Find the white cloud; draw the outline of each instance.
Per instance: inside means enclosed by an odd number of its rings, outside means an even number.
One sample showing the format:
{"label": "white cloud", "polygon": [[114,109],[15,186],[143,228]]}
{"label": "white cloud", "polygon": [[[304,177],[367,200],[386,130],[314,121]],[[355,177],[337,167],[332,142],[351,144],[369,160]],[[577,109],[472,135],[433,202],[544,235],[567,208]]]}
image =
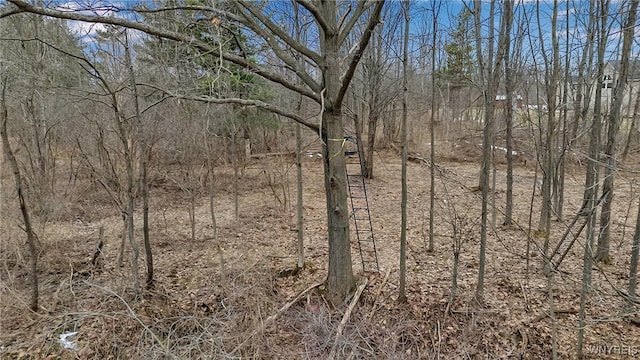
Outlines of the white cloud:
{"label": "white cloud", "polygon": [[[60,11],[80,13],[86,15],[104,16],[109,17],[118,15],[114,9],[117,9],[117,5],[113,3],[106,3],[102,1],[92,1],[70,1],[59,5],[55,8]],[[70,30],[83,41],[86,41],[95,36],[97,32],[106,30],[106,26],[103,24],[78,21],[71,21],[70,19],[67,23]]]}

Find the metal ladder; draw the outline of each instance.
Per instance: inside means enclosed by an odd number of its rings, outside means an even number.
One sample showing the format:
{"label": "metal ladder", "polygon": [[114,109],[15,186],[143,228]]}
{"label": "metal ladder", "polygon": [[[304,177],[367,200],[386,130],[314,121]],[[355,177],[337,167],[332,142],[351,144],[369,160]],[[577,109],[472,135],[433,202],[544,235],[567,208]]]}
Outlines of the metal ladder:
{"label": "metal ladder", "polygon": [[359,153],[359,147],[356,137],[349,136],[345,138],[345,158],[347,181],[352,207],[352,212],[351,216],[354,221],[356,236],[363,268],[364,272],[379,272],[379,266],[375,241],[368,201],[366,187],[362,169],[362,162]]}

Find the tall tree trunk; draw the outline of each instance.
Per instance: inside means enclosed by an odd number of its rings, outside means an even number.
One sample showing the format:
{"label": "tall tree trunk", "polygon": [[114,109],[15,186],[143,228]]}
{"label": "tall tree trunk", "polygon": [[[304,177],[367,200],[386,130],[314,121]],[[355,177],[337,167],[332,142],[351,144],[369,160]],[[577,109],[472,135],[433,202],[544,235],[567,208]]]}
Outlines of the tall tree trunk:
{"label": "tall tree trunk", "polygon": [[[430,142],[430,160],[431,164],[430,169],[430,192],[429,215],[429,234],[428,251],[433,253],[434,249],[435,235],[434,236],[435,228],[434,224],[435,210],[435,172],[436,168],[435,161],[435,117],[437,116],[436,85],[436,80],[434,76],[432,76],[431,83],[431,95],[432,99],[431,110],[431,114],[429,122]],[[432,74],[436,74],[436,53],[435,49],[437,40],[437,16],[434,16],[433,21],[432,35],[433,47],[431,53],[431,70]]]}
{"label": "tall tree trunk", "polygon": [[405,22],[404,26],[403,55],[403,87],[402,110],[401,128],[402,146],[401,181],[401,204],[400,259],[400,284],[398,302],[407,302],[406,291],[406,250],[407,236],[406,232],[407,216],[407,159],[408,155],[407,151],[408,141],[407,118],[408,111],[407,107],[408,77],[408,50],[409,28],[410,23],[409,12],[410,3],[409,0],[404,0],[403,3]]}
{"label": "tall tree trunk", "polygon": [[[596,216],[598,203],[599,165],[600,153],[601,121],[602,88],[598,82],[596,89],[594,103],[594,116],[592,125],[586,178],[585,182],[584,201],[581,213],[588,217],[587,231],[583,257],[582,289],[580,297],[579,324],[577,338],[577,358],[583,358],[584,334],[586,322],[586,303],[592,280],[593,248],[596,229]],[[607,42],[608,1],[601,0],[597,2],[595,13],[590,13],[590,23],[595,16],[598,38],[597,53],[597,78],[599,83],[603,77],[605,53]]]}
{"label": "tall tree trunk", "polygon": [[36,236],[31,224],[29,209],[24,196],[24,189],[18,163],[11,148],[7,131],[8,113],[6,105],[6,93],[7,81],[5,76],[2,82],[2,92],[0,98],[0,113],[1,118],[0,135],[3,145],[3,152],[12,170],[20,207],[27,237],[27,243],[29,250],[30,260],[29,279],[31,287],[31,294],[29,306],[32,311],[37,312],[39,308],[38,299],[39,301],[39,293],[37,269],[38,257],[38,250]]}
{"label": "tall tree trunk", "polygon": [[[297,242],[297,267],[301,269],[304,267],[304,233],[303,210],[304,212],[303,203],[303,187],[302,164],[302,140],[301,127],[300,123],[295,125],[296,147],[296,168],[297,190],[297,210],[296,214]],[[300,96],[297,107],[298,114],[300,112],[302,104],[302,96]]]}
{"label": "tall tree trunk", "polygon": [[132,93],[134,105],[136,127],[139,146],[139,158],[141,174],[141,185],[143,204],[143,244],[145,252],[145,256],[147,271],[147,276],[145,285],[148,290],[153,287],[154,274],[153,259],[149,236],[149,190],[147,173],[148,163],[147,145],[145,137],[144,126],[141,116],[135,75],[132,58],[129,45],[128,33],[125,29],[125,51],[126,61],[129,73],[130,87]]}
{"label": "tall tree trunk", "polygon": [[[557,105],[557,85],[559,73],[559,48],[557,34],[558,0],[554,0],[551,26],[552,50],[552,55],[551,68],[549,68],[549,62],[547,51],[542,42],[542,55],[545,61],[545,82],[548,111],[546,129],[543,163],[543,174],[541,215],[539,221],[538,230],[544,231],[545,236],[543,248],[543,263],[545,272],[549,271],[548,253],[550,238],[550,225],[552,206],[552,191],[556,177],[555,174],[555,159],[556,147],[554,134],[556,126],[555,116]],[[540,3],[537,3],[536,10],[536,15],[538,19],[538,23],[541,23],[540,16]],[[542,35],[542,28],[539,26],[539,34]]]}
{"label": "tall tree trunk", "polygon": [[[565,20],[565,54],[563,90],[562,101],[562,115],[561,119],[562,123],[562,153],[558,161],[557,170],[557,179],[556,186],[557,200],[555,204],[556,214],[558,221],[563,221],[564,201],[564,188],[566,177],[566,166],[571,140],[568,120],[569,108],[568,104],[569,96],[569,91],[572,85],[570,79],[571,78],[570,69],[571,60],[569,55],[570,51],[570,28],[569,13],[567,13]],[[573,111],[579,111],[577,108]]]}
{"label": "tall tree trunk", "polygon": [[342,115],[340,109],[329,109],[323,113],[323,127],[326,133],[324,150],[325,188],[326,193],[329,247],[329,271],[327,279],[327,286],[330,290],[329,297],[334,304],[339,304],[345,300],[355,283],[352,268],[349,227],[349,212],[347,204],[347,195],[346,170],[344,156],[344,151],[342,146],[344,136],[342,124]]}
{"label": "tall tree trunk", "polygon": [[[507,164],[506,187],[506,195],[505,215],[503,224],[508,226],[512,224],[513,218],[513,127],[516,117],[516,102],[517,100],[514,95],[514,87],[512,71],[510,63],[510,57],[509,45],[506,46],[508,47],[505,58],[505,86],[507,102],[506,107],[506,158]],[[507,43],[508,45],[510,42],[510,37],[507,33],[508,38]]]}
{"label": "tall tree trunk", "polygon": [[475,300],[479,303],[483,303],[484,289],[484,282],[486,255],[486,245],[488,222],[489,178],[489,172],[492,161],[492,153],[494,129],[495,102],[502,65],[506,49],[506,33],[511,30],[513,0],[508,0],[503,3],[504,16],[501,18],[497,52],[494,53],[493,41],[495,28],[494,24],[495,12],[495,3],[491,2],[489,13],[489,38],[486,63],[483,59],[482,43],[481,0],[474,0],[474,15],[476,50],[476,54],[481,74],[484,97],[484,107],[483,152],[480,180],[480,186],[482,193],[481,229],[480,240],[480,246],[478,280],[476,289]]}
{"label": "tall tree trunk", "polygon": [[[349,219],[349,212],[347,201],[346,169],[343,146],[344,138],[342,104],[336,102],[341,85],[340,76],[340,47],[338,41],[337,33],[324,33],[324,59],[326,67],[323,73],[324,80],[325,98],[322,118],[324,149],[325,188],[327,204],[328,236],[329,246],[329,270],[327,280],[327,286],[330,300],[335,304],[342,303],[355,285],[355,279],[353,274],[350,244]],[[330,2],[323,2],[321,6],[325,19],[336,20],[336,12],[337,4]]]}
{"label": "tall tree trunk", "polygon": [[[484,108],[485,112],[484,117],[483,145],[480,184],[482,195],[481,226],[479,264],[478,278],[475,296],[476,302],[483,303],[484,287],[484,272],[485,266],[488,211],[487,205],[489,181],[489,171],[491,151],[491,134],[493,130],[493,115],[495,96],[491,96],[491,87],[488,81],[491,73],[487,71],[486,64],[492,64],[493,49],[492,42],[490,42],[488,54],[489,58],[485,65],[483,60],[481,36],[481,7],[482,5],[480,0],[474,0],[474,16],[477,58],[481,74],[484,93]],[[490,24],[489,33],[493,35],[493,16],[494,2],[491,3]]]}
{"label": "tall tree trunk", "polygon": [[368,106],[367,137],[367,150],[364,154],[363,161],[363,176],[369,179],[373,179],[374,175],[374,154],[376,143],[376,139],[377,129],[382,109],[384,105],[380,98],[381,85],[382,47],[383,44],[381,30],[378,30],[372,38],[372,42],[369,47],[369,54],[367,66],[367,89],[366,93]]}
{"label": "tall tree trunk", "polygon": [[597,247],[596,260],[606,262],[610,261],[609,254],[611,210],[614,193],[614,179],[616,167],[616,151],[617,137],[620,124],[621,110],[625,91],[628,80],[629,66],[632,43],[634,39],[634,28],[639,0],[632,0],[629,5],[628,13],[623,29],[623,44],[621,58],[620,71],[614,88],[614,92],[610,111],[608,115],[608,131],[607,142],[604,155],[604,167],[605,171],[603,183],[603,202],[600,223],[600,230]]}
{"label": "tall tree trunk", "polygon": [[640,203],[639,203],[635,230],[632,242],[631,254],[630,267],[630,273],[628,291],[630,297],[637,300],[637,295],[636,291],[637,287],[638,271],[638,264],[640,248]]}

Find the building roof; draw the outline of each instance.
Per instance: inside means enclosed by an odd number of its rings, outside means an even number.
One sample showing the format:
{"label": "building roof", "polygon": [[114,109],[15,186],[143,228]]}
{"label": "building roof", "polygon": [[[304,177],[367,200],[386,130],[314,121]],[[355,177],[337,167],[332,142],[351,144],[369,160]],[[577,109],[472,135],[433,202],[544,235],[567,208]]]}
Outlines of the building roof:
{"label": "building roof", "polygon": [[[634,59],[629,61],[629,80],[636,79],[636,80],[640,80],[640,60],[638,59]],[[620,72],[622,62],[619,60],[613,60],[608,62],[608,63],[613,69],[616,73]]]}

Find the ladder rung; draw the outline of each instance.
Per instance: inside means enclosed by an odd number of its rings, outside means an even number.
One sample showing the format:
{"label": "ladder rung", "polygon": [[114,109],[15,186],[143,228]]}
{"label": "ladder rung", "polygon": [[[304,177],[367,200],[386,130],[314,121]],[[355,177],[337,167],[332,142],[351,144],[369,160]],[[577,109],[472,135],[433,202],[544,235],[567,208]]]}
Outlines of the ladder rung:
{"label": "ladder rung", "polygon": [[366,184],[365,179],[362,173],[362,165],[359,157],[356,151],[349,150],[345,154],[349,156],[346,159],[347,170],[346,172],[349,195],[351,200],[352,212],[351,216],[354,220],[356,236],[364,271],[379,271],[379,264],[377,256],[376,246],[371,223],[371,217],[366,190]]}

